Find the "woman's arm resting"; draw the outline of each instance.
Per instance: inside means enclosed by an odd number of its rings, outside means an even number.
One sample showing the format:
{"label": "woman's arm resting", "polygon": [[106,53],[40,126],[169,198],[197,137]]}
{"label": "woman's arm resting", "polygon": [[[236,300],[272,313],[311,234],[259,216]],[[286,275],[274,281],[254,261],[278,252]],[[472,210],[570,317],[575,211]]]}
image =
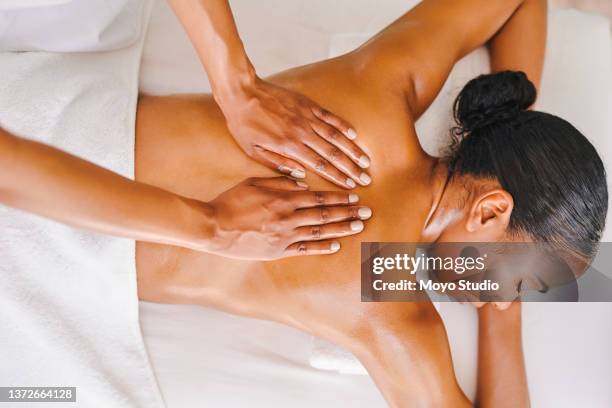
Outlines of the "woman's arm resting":
{"label": "woman's arm resting", "polygon": [[192,41],[206,70],[215,98],[225,117],[230,131],[241,148],[251,157],[270,168],[297,178],[304,178],[304,165],[330,181],[344,188],[354,188],[356,184],[368,185],[370,180],[363,170],[369,166],[369,158],[352,140],[357,136],[349,123],[322,108],[304,96],[266,82],[258,78],[241,41],[227,0],[168,0]]}
{"label": "woman's arm resting", "polygon": [[525,72],[530,80],[539,88],[544,62],[547,32],[547,0],[525,0],[503,27],[490,41],[489,46],[492,71],[512,70]]}
{"label": "woman's arm resting", "polygon": [[479,0],[424,0],[355,52],[355,66],[376,78],[386,78],[382,84],[386,87],[392,85],[407,102],[409,109],[417,119],[430,105],[447,79],[450,72],[458,60],[480,46],[490,43],[492,69],[522,69],[537,84],[543,60],[546,32],[546,0],[507,0],[501,1]]}
{"label": "woman's arm resting", "polygon": [[[513,302],[508,309],[499,310],[491,304],[486,304],[478,309],[479,319],[479,359],[477,405],[481,407],[530,407],[521,339],[521,302]],[[547,27],[547,0],[525,0],[503,27],[490,41],[491,71],[514,70],[524,71],[532,82],[539,88],[544,61]]]}
{"label": "woman's arm resting", "polygon": [[[227,191],[208,203],[186,198],[146,184],[135,182],[103,168],[47,145],[12,135],[0,128],[0,203],[41,215],[67,224],[100,232],[140,240],[182,246],[225,256],[255,259],[273,259],[287,256],[334,253],[339,249],[333,238],[359,233],[363,227],[356,229],[350,221],[356,218],[355,196],[344,193],[316,193],[307,191],[307,186],[284,177],[273,179],[249,179]],[[327,206],[337,206],[327,211],[330,217],[321,218],[321,210]]]}
{"label": "woman's arm resting", "polygon": [[479,321],[478,366],[477,406],[483,408],[491,407],[500,408],[525,408],[530,406],[521,339],[521,307],[520,302],[515,302],[506,310],[497,310],[492,304],[488,304],[478,309]]}

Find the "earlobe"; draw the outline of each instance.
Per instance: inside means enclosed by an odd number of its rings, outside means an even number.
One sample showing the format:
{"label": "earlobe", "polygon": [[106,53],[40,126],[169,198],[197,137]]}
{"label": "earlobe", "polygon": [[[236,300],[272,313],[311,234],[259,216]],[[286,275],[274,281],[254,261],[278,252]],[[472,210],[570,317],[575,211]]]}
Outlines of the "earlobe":
{"label": "earlobe", "polygon": [[476,232],[480,230],[496,230],[500,233],[504,232],[507,228],[510,222],[510,218],[513,207],[513,201],[512,197],[506,190],[499,189],[490,190],[478,196],[474,201],[466,223],[466,229],[470,232]]}

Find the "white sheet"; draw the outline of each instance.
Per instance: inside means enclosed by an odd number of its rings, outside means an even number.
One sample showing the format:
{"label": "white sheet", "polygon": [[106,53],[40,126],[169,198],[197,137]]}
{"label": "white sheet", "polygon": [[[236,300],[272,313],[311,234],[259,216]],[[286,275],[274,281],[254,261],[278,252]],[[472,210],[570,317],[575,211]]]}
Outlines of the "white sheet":
{"label": "white sheet", "polygon": [[[377,390],[368,378],[317,371],[309,367],[310,337],[276,324],[232,316],[217,311],[196,307],[142,304],[141,325],[157,377],[169,407],[221,406],[226,407],[385,407]],[[612,304],[526,304],[524,310],[524,342],[533,407],[546,408],[584,407],[601,408],[612,406],[612,349]],[[270,0],[263,2],[232,1],[239,28],[251,56],[262,75],[325,58],[331,51],[354,45],[345,39],[377,31],[409,8],[415,1],[387,0],[383,3],[366,0],[316,0],[302,1]],[[557,12],[553,17],[540,105],[543,109],[560,114],[582,129],[597,146],[607,164],[612,157],[609,138],[612,130],[610,40],[606,19],[571,12]],[[163,2],[158,2],[154,11],[143,57],[140,88],[148,93],[201,92],[209,89],[201,67],[186,37]],[[448,329],[455,367],[460,384],[469,396],[474,396],[476,365],[476,323],[474,311],[467,306],[442,303],[441,312]],[[462,61],[434,104],[416,126],[428,151],[435,151],[447,133],[449,102],[465,81],[484,69],[487,55],[478,50],[474,55]]]}
{"label": "white sheet", "polygon": [[[152,372],[139,328],[136,279],[133,241],[102,236],[76,230],[41,218],[0,206],[0,359],[0,386],[32,386],[76,387],[77,403],[53,403],[53,407],[113,408],[162,407],[163,403]],[[134,126],[138,90],[137,79],[142,42],[120,51],[94,54],[0,53],[1,80],[0,87],[0,125],[16,134],[45,142],[79,155],[128,177],[133,176]]]}

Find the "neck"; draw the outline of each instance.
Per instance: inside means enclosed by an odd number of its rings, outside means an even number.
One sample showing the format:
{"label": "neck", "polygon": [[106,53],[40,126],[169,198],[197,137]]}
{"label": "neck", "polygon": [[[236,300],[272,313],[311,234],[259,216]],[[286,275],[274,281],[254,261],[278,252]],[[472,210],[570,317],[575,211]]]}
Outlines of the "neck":
{"label": "neck", "polygon": [[433,164],[430,178],[431,188],[431,202],[429,212],[423,227],[421,234],[423,240],[427,242],[435,242],[448,223],[447,217],[442,216],[444,212],[442,204],[443,198],[448,186],[449,179],[448,174],[448,164],[439,158]]}

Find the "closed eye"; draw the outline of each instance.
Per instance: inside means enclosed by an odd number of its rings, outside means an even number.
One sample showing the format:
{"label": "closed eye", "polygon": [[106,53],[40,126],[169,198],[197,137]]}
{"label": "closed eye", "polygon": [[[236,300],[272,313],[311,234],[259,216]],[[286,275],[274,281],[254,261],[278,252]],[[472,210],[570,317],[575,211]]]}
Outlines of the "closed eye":
{"label": "closed eye", "polygon": [[537,280],[540,285],[541,285],[539,290],[538,288],[538,292],[540,293],[547,293],[549,289],[549,286],[543,281],[538,277],[536,277]]}

